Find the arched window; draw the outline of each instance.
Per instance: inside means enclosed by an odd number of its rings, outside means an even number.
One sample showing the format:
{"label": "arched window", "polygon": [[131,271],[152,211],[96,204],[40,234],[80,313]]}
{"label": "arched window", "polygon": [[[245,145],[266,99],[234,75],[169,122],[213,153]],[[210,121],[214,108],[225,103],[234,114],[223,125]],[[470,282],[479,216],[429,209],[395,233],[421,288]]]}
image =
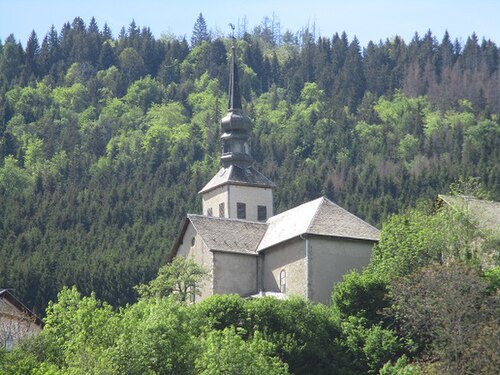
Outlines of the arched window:
{"label": "arched window", "polygon": [[284,268],[280,273],[280,292],[282,293],[286,293],[286,272]]}

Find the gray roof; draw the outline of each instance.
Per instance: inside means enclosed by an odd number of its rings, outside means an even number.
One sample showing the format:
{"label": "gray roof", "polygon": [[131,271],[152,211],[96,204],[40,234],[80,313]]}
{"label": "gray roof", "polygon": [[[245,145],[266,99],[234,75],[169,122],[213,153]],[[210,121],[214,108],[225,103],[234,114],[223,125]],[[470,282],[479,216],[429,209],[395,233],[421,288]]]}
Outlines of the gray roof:
{"label": "gray roof", "polygon": [[269,218],[266,222],[270,225],[258,247],[258,251],[263,250],[282,242],[306,234],[355,239],[361,240],[378,241],[379,237],[379,231],[374,227],[324,197],[321,197]]}
{"label": "gray roof", "polygon": [[221,218],[208,216],[188,214],[188,219],[192,224],[197,232],[210,250],[232,252],[247,254],[256,254],[257,247],[267,228],[267,224],[263,223],[244,220]]}
{"label": "gray roof", "polygon": [[301,235],[314,235],[354,239],[358,240],[379,241],[379,230],[327,199],[323,197],[306,203],[269,218],[266,223],[235,219],[222,218],[209,216],[189,214],[173,247],[174,256],[186,229],[186,225],[190,222],[210,250],[254,255],[277,244],[297,237]]}
{"label": "gray roof", "polygon": [[495,230],[500,230],[500,202],[482,200],[471,196],[457,195],[438,195],[438,197],[452,207],[458,209],[466,210],[476,222],[480,229]]}
{"label": "gray roof", "polygon": [[34,313],[28,308],[17,298],[11,293],[8,289],[0,288],[0,297],[4,298],[21,311],[25,313],[29,316],[33,318],[35,323],[40,326],[43,327],[43,321]]}
{"label": "gray roof", "polygon": [[275,187],[274,183],[251,166],[247,168],[242,168],[236,165],[230,165],[229,167],[220,169],[215,175],[199,193],[204,193],[222,185],[228,184],[243,185],[264,187],[273,188]]}

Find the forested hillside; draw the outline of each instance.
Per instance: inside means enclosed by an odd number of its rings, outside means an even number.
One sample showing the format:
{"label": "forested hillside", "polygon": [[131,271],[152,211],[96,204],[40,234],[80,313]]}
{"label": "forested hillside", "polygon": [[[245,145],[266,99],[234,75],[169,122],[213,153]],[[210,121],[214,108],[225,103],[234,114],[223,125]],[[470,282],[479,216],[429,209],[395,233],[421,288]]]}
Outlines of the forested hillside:
{"label": "forested hillside", "polygon": [[[40,313],[63,286],[75,284],[85,295],[95,290],[97,297],[119,306],[136,299],[132,286],[152,279],[166,259],[183,214],[201,209],[197,193],[219,167],[219,121],[226,111],[230,38],[210,34],[199,18],[191,41],[169,35],[156,39],[147,27],[140,28],[133,22],[115,37],[105,24],[101,29],[92,18],[88,25],[78,17],[58,31],[54,27],[40,40],[34,31],[24,47],[12,35],[0,43],[0,260],[0,286],[14,289],[14,293],[29,307]],[[276,183],[275,205],[278,212],[323,194],[378,227],[392,213],[415,205],[419,199],[432,199],[460,177],[477,176],[493,199],[500,200],[500,50],[493,42],[471,35],[463,45],[446,34],[439,42],[431,32],[408,41],[396,37],[362,46],[344,33],[318,38],[311,29],[280,34],[266,22],[237,39],[241,88],[245,109],[254,122],[253,152],[257,168]]]}

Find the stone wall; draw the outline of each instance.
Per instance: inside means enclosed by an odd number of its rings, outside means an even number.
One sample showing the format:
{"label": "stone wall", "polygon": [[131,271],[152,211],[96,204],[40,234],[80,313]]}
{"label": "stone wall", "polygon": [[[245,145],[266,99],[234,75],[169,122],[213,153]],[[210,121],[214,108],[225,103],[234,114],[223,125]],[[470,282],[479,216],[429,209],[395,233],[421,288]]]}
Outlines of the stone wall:
{"label": "stone wall", "polygon": [[201,292],[201,296],[196,296],[196,301],[199,301],[209,296],[213,295],[214,291],[212,286],[213,284],[213,277],[214,273],[213,266],[213,253],[208,248],[196,232],[192,224],[189,223],[177,252],[177,256],[181,256],[187,259],[192,259],[199,265],[206,269],[208,273],[199,287],[199,291]]}
{"label": "stone wall", "polygon": [[280,274],[283,269],[286,275],[286,287],[285,294],[289,296],[295,295],[303,297],[307,296],[306,292],[307,276],[306,277],[307,270],[305,258],[305,241],[300,238],[296,238],[265,250],[263,261],[263,286],[265,291],[274,292],[280,292]]}
{"label": "stone wall", "polygon": [[320,302],[326,304],[330,304],[333,284],[342,281],[343,275],[353,270],[360,270],[368,265],[374,243],[369,241],[364,241],[315,236],[310,236],[308,240],[309,244],[309,250],[308,254],[309,264],[309,299],[314,302]]}
{"label": "stone wall", "polygon": [[255,255],[249,255],[216,251],[214,251],[214,294],[228,294],[235,293],[244,297],[257,293],[257,267],[258,257]]}
{"label": "stone wall", "polygon": [[10,350],[14,344],[23,339],[31,337],[41,331],[41,327],[35,322],[35,318],[30,316],[24,312],[19,310],[16,306],[12,305],[9,301],[4,298],[0,298],[0,347]]}

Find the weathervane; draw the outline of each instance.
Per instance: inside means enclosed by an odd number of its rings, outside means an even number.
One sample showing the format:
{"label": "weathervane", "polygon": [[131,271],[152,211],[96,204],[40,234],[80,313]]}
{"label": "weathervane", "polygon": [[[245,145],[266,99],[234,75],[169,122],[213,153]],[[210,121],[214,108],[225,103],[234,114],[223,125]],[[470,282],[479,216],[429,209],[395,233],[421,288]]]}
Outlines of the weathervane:
{"label": "weathervane", "polygon": [[234,34],[235,26],[235,25],[231,23],[227,24],[229,25],[232,31],[231,30],[231,34],[230,36],[232,40],[232,44],[233,46],[235,45],[235,41],[236,39]]}

